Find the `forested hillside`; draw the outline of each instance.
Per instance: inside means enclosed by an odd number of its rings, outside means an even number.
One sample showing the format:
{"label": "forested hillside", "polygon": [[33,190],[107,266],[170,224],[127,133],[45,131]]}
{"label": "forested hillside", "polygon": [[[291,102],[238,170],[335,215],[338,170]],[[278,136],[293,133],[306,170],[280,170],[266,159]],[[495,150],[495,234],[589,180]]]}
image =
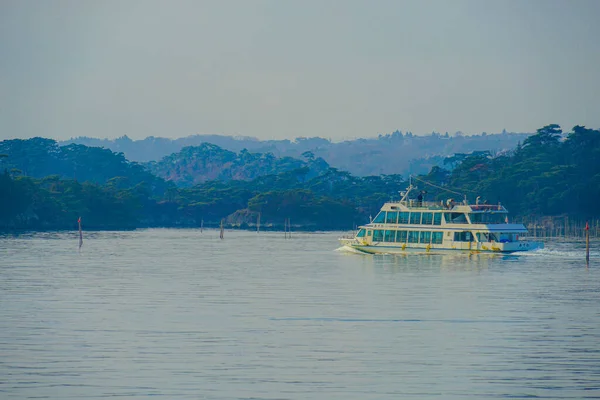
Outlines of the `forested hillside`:
{"label": "forested hillside", "polygon": [[[376,205],[394,193],[402,178],[398,177],[394,183],[385,177],[358,178],[331,168],[322,160],[307,152],[302,161],[288,157],[277,158],[270,154],[256,154],[244,151],[237,154],[209,144],[188,148],[150,166],[160,173],[161,167],[167,181],[154,175],[139,164],[127,161],[123,156],[105,149],[76,145],[59,147],[54,140],[36,138],[28,140],[12,140],[0,142],[0,167],[2,171],[0,181],[0,229],[71,229],[78,216],[82,216],[88,229],[125,229],[143,226],[197,226],[204,220],[208,226],[228,217],[230,224],[242,225],[254,220],[257,212],[264,213],[263,225],[278,225],[286,218],[294,218],[295,223],[311,229],[349,228],[377,210]],[[344,218],[331,214],[342,210]]]}
{"label": "forested hillside", "polygon": [[55,140],[40,137],[26,140],[19,139],[0,141],[0,167],[0,171],[8,170],[12,175],[21,175],[36,178],[42,178],[55,175],[62,179],[68,178],[82,182],[87,181],[100,184],[105,184],[110,181],[115,185],[123,187],[132,186],[143,183],[154,193],[162,194],[169,186],[164,180],[155,176],[140,164],[128,161],[122,153],[115,153],[107,149],[73,144],[65,146],[59,146]]}
{"label": "forested hillside", "polygon": [[[501,202],[515,215],[569,215],[578,218],[599,217],[598,200],[600,196],[600,131],[576,126],[566,136],[558,125],[549,125],[537,130],[536,134],[528,138],[513,151],[497,154],[488,151],[475,153],[468,155],[462,154],[446,159],[446,168],[434,168],[423,178],[440,186],[466,194],[470,201],[474,201],[477,195],[492,202]],[[434,198],[441,199],[457,195],[427,185],[421,184]]]}
{"label": "forested hillside", "polygon": [[263,227],[281,226],[285,218],[291,218],[295,227],[301,229],[349,229],[376,214],[381,203],[391,198],[404,183],[401,176],[354,177],[346,173],[331,169],[317,177],[305,181],[306,167],[284,173],[260,177],[252,181],[212,181],[189,188],[171,188],[162,196],[153,196],[142,183],[132,187],[118,187],[112,180],[105,185],[61,179],[55,176],[39,179],[22,176],[15,176],[7,171],[0,175],[0,229],[73,229],[78,216],[82,216],[86,229],[127,229],[136,227],[163,226],[198,227],[203,221],[205,226],[218,225],[221,219],[226,219],[229,226],[243,227],[254,223],[260,211]]}
{"label": "forested hillside", "polygon": [[213,144],[205,143],[199,146],[186,147],[179,152],[170,155],[157,162],[146,163],[147,168],[156,175],[180,186],[190,186],[212,180],[226,181],[233,180],[251,180],[264,175],[269,175],[306,167],[306,174],[308,178],[319,175],[329,168],[328,164],[320,158],[315,159],[312,154],[306,154],[306,161],[289,157],[279,158],[270,153],[250,153],[244,148],[239,154],[231,151],[225,150]]}
{"label": "forested hillside", "polygon": [[[305,161],[288,159],[289,165],[263,162],[266,156],[252,153],[230,154],[217,147],[205,146],[203,151],[212,151],[224,158],[214,165],[238,166],[226,174],[211,176],[210,180],[191,186],[179,187],[151,174],[138,164],[127,161],[121,154],[79,146],[58,147],[54,141],[36,138],[29,141],[0,141],[0,229],[73,229],[80,215],[87,229],[123,229],[152,226],[215,226],[224,218],[228,226],[245,227],[254,224],[260,212],[263,227],[282,227],[284,219],[290,218],[295,229],[348,229],[366,222],[377,213],[383,202],[398,197],[398,192],[407,186],[407,177],[397,174],[359,177],[335,168],[327,168],[318,175],[310,168],[316,159],[312,153],[305,154]],[[565,215],[580,220],[600,217],[596,204],[600,194],[600,131],[577,126],[565,135],[558,125],[547,125],[511,151],[499,153],[488,151],[455,154],[414,181],[429,199],[444,200],[450,197],[460,200],[464,193],[469,201],[503,202],[514,217]],[[177,174],[194,180],[193,171],[186,167]],[[243,160],[248,162],[249,171],[244,171]],[[204,173],[213,168],[204,165]],[[258,173],[269,173],[252,179]]]}

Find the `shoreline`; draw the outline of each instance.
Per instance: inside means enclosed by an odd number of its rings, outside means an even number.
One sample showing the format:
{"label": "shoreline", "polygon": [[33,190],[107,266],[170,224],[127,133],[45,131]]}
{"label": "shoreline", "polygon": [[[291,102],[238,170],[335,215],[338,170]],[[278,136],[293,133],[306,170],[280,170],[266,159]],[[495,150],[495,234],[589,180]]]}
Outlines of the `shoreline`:
{"label": "shoreline", "polygon": [[[156,229],[196,230],[200,230],[200,226],[141,226],[132,228],[93,228],[83,229],[83,233],[98,232],[131,232],[139,230]],[[66,232],[71,232],[78,233],[78,229],[54,228],[40,229],[20,228],[18,229],[0,229],[0,236],[5,235],[35,233]],[[291,233],[305,233],[328,232],[346,232],[355,231],[352,229],[333,228],[305,227],[292,227]],[[224,226],[224,230],[245,231],[255,232],[257,227]],[[260,227],[260,232],[285,232],[282,224],[281,227]],[[219,225],[204,226],[202,229],[219,231]]]}

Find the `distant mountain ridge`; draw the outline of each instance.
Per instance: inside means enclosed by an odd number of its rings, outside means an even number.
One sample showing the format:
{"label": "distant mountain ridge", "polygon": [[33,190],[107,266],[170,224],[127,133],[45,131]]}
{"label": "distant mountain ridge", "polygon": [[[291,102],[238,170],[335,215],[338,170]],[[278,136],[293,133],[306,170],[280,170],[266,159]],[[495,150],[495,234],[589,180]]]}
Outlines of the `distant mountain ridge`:
{"label": "distant mountain ridge", "polygon": [[244,150],[255,153],[271,153],[276,157],[286,157],[301,158],[306,151],[310,152],[316,157],[320,157],[331,166],[359,176],[386,174],[412,174],[427,173],[432,166],[439,166],[444,158],[459,153],[469,153],[473,151],[487,151],[498,152],[513,149],[531,135],[530,133],[510,133],[484,134],[468,136],[458,133],[453,136],[434,132],[430,135],[422,136],[397,131],[386,135],[380,135],[376,138],[350,140],[341,142],[335,142],[319,137],[306,138],[302,137],[291,140],[260,140],[256,138],[242,136],[206,135],[195,135],[177,139],[151,137],[141,140],[131,140],[127,135],[114,140],[80,137],[61,142],[61,146],[73,143],[110,149],[116,152],[121,152],[130,160],[141,162],[157,161],[188,146],[198,146],[204,143],[209,143],[233,152],[240,152]]}

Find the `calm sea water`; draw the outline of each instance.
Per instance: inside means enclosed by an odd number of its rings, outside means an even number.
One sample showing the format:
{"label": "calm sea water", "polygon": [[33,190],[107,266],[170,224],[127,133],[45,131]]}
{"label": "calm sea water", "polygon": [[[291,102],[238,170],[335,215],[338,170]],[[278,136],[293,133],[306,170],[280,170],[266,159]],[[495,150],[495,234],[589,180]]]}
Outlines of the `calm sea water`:
{"label": "calm sea water", "polygon": [[547,243],[545,250],[520,256],[362,255],[336,250],[338,233],[295,234],[287,241],[281,233],[227,232],[221,241],[217,231],[155,229],[126,232],[87,233],[80,253],[76,232],[0,236],[0,399],[75,399],[110,398],[145,399],[152,397],[171,399],[445,399],[530,398],[575,399],[600,398],[600,267],[598,251],[592,251],[592,264],[586,268],[582,243]]}

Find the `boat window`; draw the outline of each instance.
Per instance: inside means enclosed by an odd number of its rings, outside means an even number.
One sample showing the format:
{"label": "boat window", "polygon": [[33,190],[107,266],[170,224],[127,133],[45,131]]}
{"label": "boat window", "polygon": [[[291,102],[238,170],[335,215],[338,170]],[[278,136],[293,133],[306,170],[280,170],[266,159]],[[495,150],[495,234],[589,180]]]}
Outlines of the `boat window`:
{"label": "boat window", "polygon": [[433,217],[433,213],[429,212],[424,212],[422,215],[422,224],[425,225],[431,225],[432,223]]}
{"label": "boat window", "polygon": [[409,231],[408,234],[408,242],[411,243],[418,243],[419,237],[419,232],[417,231]]}
{"label": "boat window", "polygon": [[484,212],[485,213],[470,213],[469,216],[471,223],[498,224],[502,224],[506,223],[506,219],[507,213]]}
{"label": "boat window", "polygon": [[409,212],[400,212],[399,214],[399,218],[398,223],[401,224],[408,224],[409,222]]}
{"label": "boat window", "polygon": [[464,242],[468,242],[472,241],[472,236],[471,232],[455,232],[454,235],[454,241]]}
{"label": "boat window", "polygon": [[464,224],[468,223],[466,217],[467,216],[463,213],[444,213],[445,222],[447,223],[460,224]]}
{"label": "boat window", "polygon": [[371,236],[372,235],[372,231],[370,230],[367,231],[367,236]]}
{"label": "boat window", "polygon": [[422,231],[420,234],[420,243],[429,244],[431,240],[431,232],[429,231]]}
{"label": "boat window", "polygon": [[436,225],[441,225],[441,221],[442,215],[441,213],[434,213],[433,220],[433,224]]}
{"label": "boat window", "polygon": [[357,237],[364,237],[365,235],[365,231],[364,229],[360,229],[356,236]]}
{"label": "boat window", "polygon": [[406,243],[407,237],[407,231],[397,231],[396,240],[396,242]]}
{"label": "boat window", "polygon": [[372,222],[375,223],[384,223],[385,221],[386,212],[384,211],[380,211],[379,213]]}
{"label": "boat window", "polygon": [[515,235],[511,233],[500,233],[499,242],[504,243],[511,242],[515,241]]}
{"label": "boat window", "polygon": [[395,231],[393,230],[385,230],[385,234],[384,239],[385,242],[395,242]]}
{"label": "boat window", "polygon": [[410,215],[410,224],[420,224],[421,216],[421,212],[411,212]]}
{"label": "boat window", "polygon": [[432,232],[432,243],[435,244],[442,244],[443,240],[443,232]]}
{"label": "boat window", "polygon": [[389,224],[396,224],[397,216],[398,213],[396,212],[387,212],[387,216],[385,222]]}
{"label": "boat window", "polygon": [[488,242],[497,241],[497,237],[496,234],[492,233],[477,233],[477,237],[479,242]]}
{"label": "boat window", "polygon": [[373,233],[373,241],[377,242],[381,242],[383,241],[384,231],[382,230],[374,230]]}

